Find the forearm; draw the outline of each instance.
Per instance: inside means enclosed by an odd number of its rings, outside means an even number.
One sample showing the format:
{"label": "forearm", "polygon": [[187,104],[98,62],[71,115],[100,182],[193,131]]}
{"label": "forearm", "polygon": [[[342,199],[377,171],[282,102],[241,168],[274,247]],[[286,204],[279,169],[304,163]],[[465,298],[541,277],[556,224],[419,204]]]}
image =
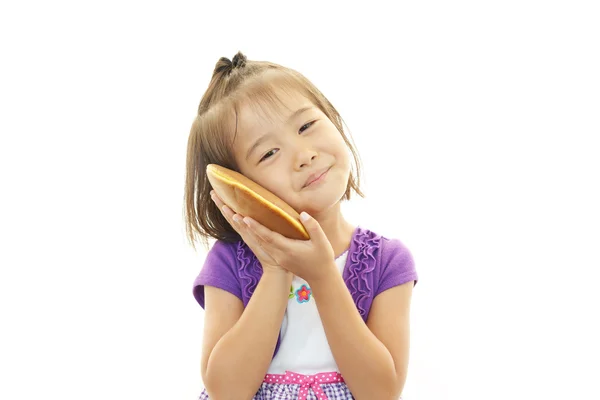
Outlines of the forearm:
{"label": "forearm", "polygon": [[334,271],[324,279],[310,283],[317,306],[331,350],[339,369],[354,397],[359,400],[367,399],[397,399],[402,389],[398,384],[398,376],[404,371],[397,371],[391,354],[383,344],[370,330],[361,317],[341,275]]}
{"label": "forearm", "polygon": [[210,354],[206,369],[204,383],[211,398],[222,399],[249,399],[255,394],[264,378],[273,356],[285,310],[287,305],[291,278],[286,272],[280,273],[264,273],[240,318],[236,323],[217,343]]}

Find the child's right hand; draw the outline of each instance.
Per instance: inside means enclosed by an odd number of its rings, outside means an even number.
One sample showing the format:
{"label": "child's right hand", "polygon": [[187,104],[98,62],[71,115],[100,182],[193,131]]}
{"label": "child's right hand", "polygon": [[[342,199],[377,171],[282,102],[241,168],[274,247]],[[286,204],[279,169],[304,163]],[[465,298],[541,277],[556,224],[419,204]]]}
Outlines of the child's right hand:
{"label": "child's right hand", "polygon": [[[291,278],[293,278],[293,274],[278,265],[276,261],[263,250],[253,233],[243,221],[244,216],[239,214],[234,213],[232,209],[226,206],[214,190],[211,193],[211,197],[228,222],[232,226],[254,253],[261,264],[264,272],[270,272],[283,273],[287,274],[291,285]],[[236,218],[240,222],[235,222]]]}

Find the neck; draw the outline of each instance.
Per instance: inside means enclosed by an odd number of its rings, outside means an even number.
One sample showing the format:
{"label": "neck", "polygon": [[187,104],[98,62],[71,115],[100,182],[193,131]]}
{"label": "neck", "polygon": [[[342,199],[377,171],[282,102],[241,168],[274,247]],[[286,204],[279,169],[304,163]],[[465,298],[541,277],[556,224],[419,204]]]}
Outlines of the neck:
{"label": "neck", "polygon": [[351,238],[354,231],[355,227],[344,218],[341,212],[341,202],[338,202],[334,207],[312,216],[318,221],[321,227],[332,246],[336,257],[340,256],[350,245]]}

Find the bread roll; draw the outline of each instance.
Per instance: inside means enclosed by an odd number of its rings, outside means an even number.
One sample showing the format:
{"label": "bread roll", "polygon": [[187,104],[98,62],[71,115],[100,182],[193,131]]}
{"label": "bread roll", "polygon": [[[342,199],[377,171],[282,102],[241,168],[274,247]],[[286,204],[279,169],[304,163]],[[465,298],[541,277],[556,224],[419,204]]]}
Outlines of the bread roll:
{"label": "bread roll", "polygon": [[234,171],[215,164],[209,164],[206,169],[208,178],[213,188],[224,203],[236,213],[250,217],[271,230],[293,239],[306,240],[310,238],[306,230],[300,221],[300,217],[297,211],[274,194],[243,175]]}

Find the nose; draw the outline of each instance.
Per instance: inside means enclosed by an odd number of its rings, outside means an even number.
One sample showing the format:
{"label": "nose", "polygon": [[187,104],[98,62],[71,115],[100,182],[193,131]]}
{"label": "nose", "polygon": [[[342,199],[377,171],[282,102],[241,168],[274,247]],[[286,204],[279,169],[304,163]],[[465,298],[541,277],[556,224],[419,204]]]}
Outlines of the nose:
{"label": "nose", "polygon": [[302,169],[308,167],[306,166],[310,166],[313,160],[316,159],[317,155],[316,151],[312,150],[305,149],[305,150],[298,151],[297,162],[296,161],[297,169]]}
{"label": "nose", "polygon": [[305,140],[304,141],[302,137],[298,137],[296,141],[291,145],[294,146],[295,156],[294,164],[296,169],[299,170],[303,169],[310,165],[319,155],[312,144]]}

